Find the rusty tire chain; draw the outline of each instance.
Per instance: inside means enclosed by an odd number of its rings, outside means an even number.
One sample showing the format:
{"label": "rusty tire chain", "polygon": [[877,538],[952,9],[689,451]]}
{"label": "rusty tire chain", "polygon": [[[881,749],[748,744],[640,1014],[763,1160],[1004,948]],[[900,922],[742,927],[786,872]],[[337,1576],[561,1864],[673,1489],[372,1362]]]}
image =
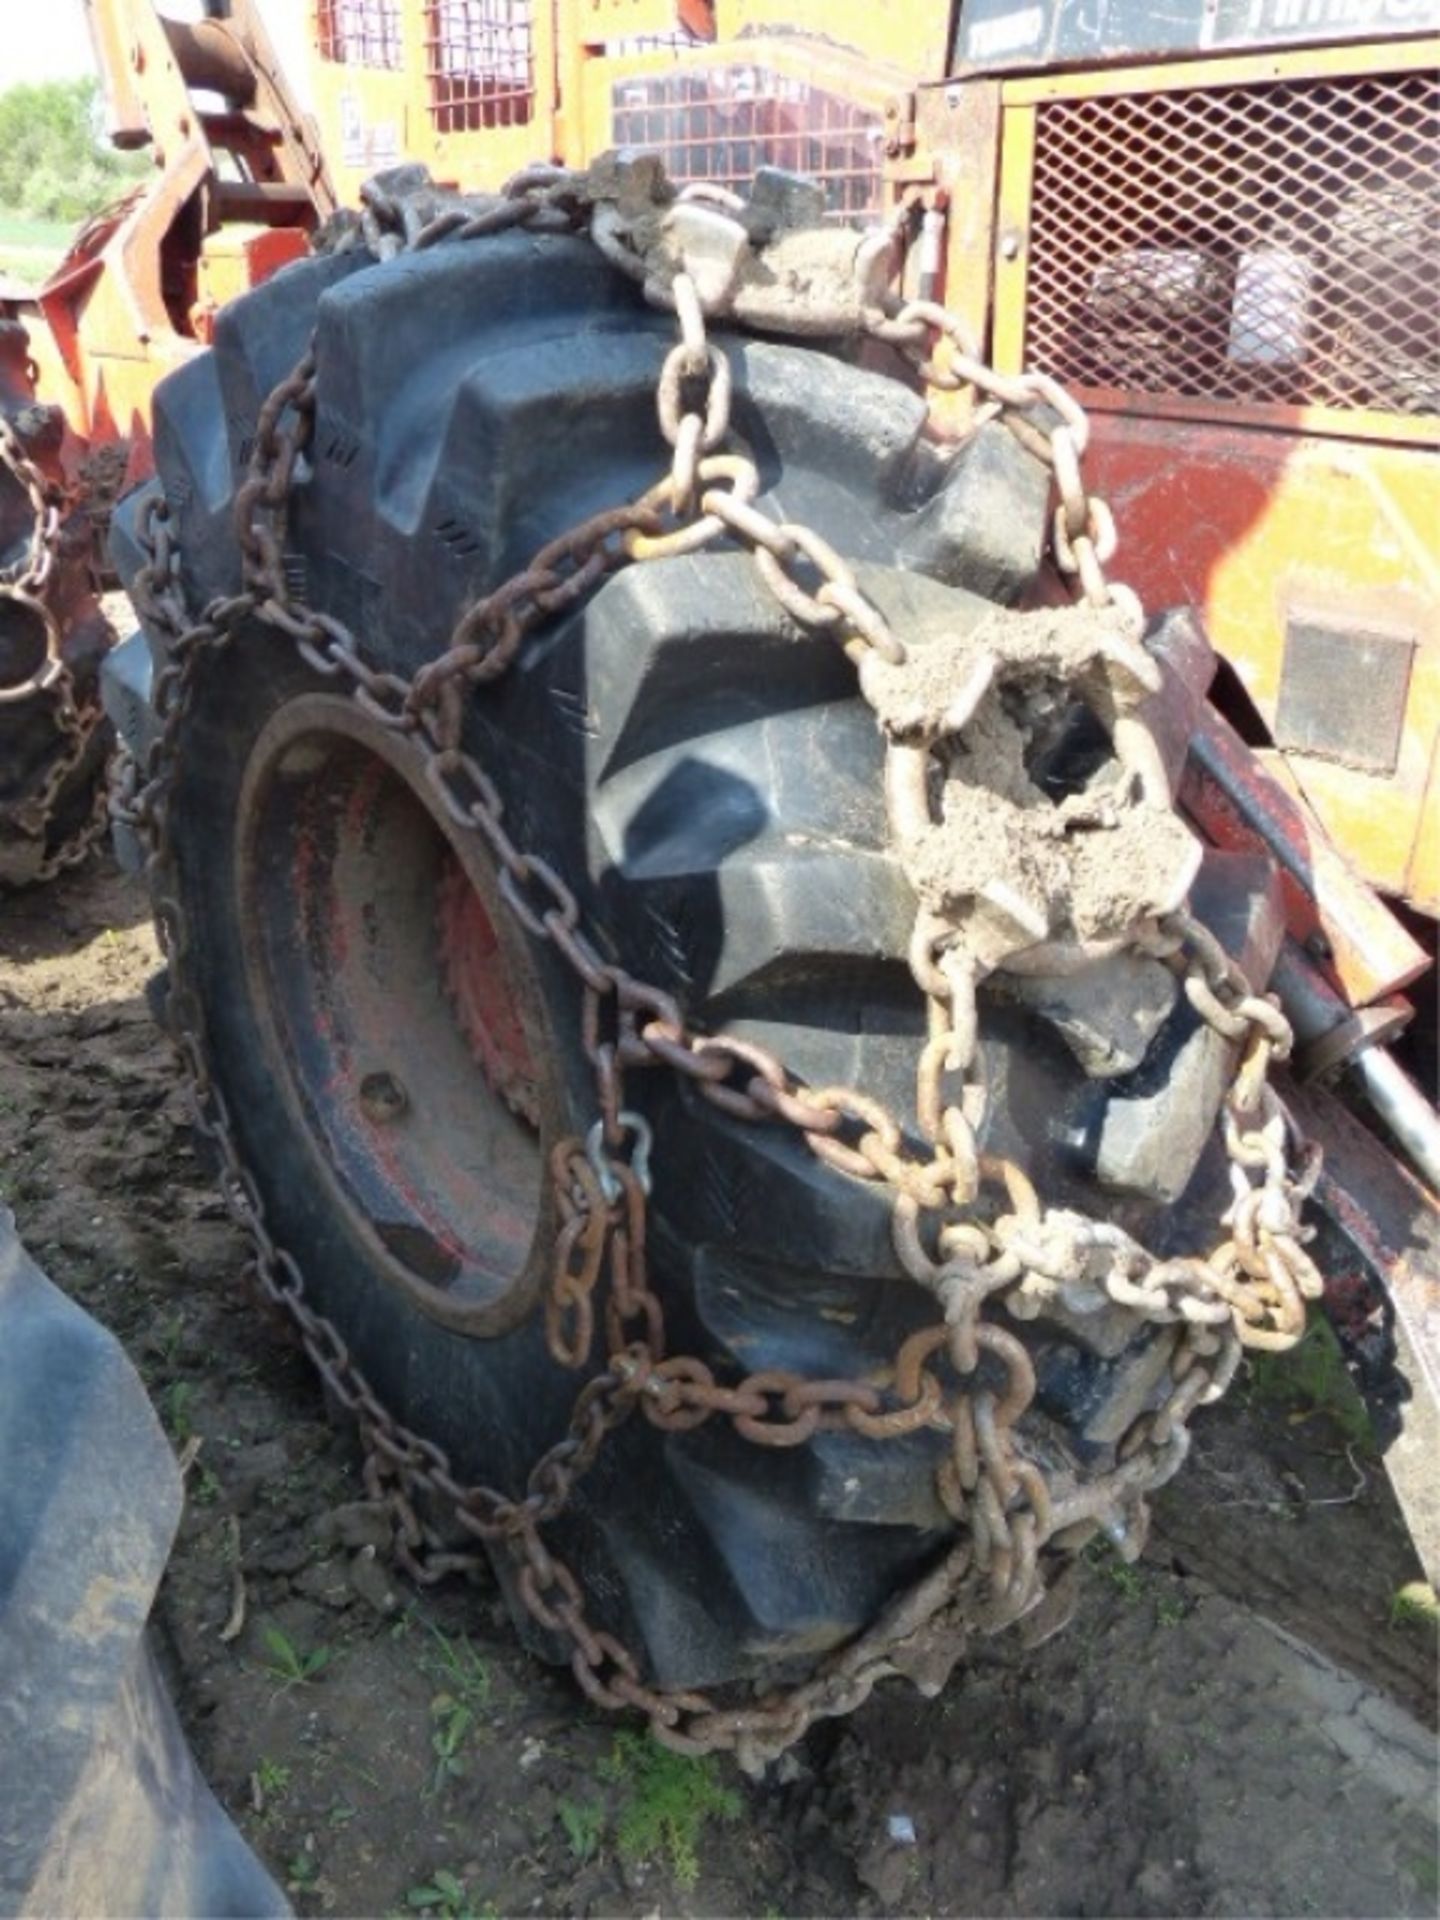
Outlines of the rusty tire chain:
{"label": "rusty tire chain", "polygon": [[[262,1289],[291,1319],[330,1392],[358,1419],[369,1493],[392,1507],[400,1562],[424,1582],[474,1561],[447,1548],[418,1509],[428,1495],[472,1537],[506,1547],[531,1617],[570,1644],[576,1680],[598,1704],[646,1713],[659,1740],[684,1752],[731,1748],[750,1766],[783,1751],[818,1717],[850,1711],[884,1675],[922,1666],[927,1638],[1004,1625],[1037,1603],[1042,1548],[1071,1551],[1102,1522],[1113,1526],[1184,1459],[1189,1411],[1225,1390],[1244,1343],[1290,1345],[1317,1284],[1295,1215],[1306,1186],[1287,1172],[1287,1116],[1266,1079],[1290,1034],[1273,1002],[1257,998],[1204,929],[1182,914],[1147,932],[1148,947],[1176,969],[1197,1008],[1242,1054],[1225,1121],[1236,1194],[1229,1240],[1209,1259],[1158,1261],[1106,1224],[1044,1210],[1021,1168],[977,1152],[985,1092],[977,1070],[976,965],[922,930],[911,963],[927,1002],[930,1033],[919,1060],[917,1110],[928,1153],[917,1159],[896,1118],[858,1089],[803,1087],[771,1052],[737,1039],[690,1032],[673,998],[603,959],[582,928],[576,896],[549,864],[513,845],[493,782],[460,744],[465,689],[503,674],[531,628],[573,604],[618,566],[733,538],[749,548],[770,590],[804,628],[833,632],[852,658],[904,659],[904,645],[859,591],[849,566],[810,528],[774,522],[754,508],[760,476],[744,452],[718,452],[728,434],[728,362],[706,340],[700,301],[683,273],[673,288],[680,338],[662,368],[656,404],[672,470],[639,500],[596,515],[552,542],[460,618],[447,651],[408,679],[370,667],[342,623],[290,599],[281,565],[291,476],[313,429],[315,364],[311,351],[261,407],[249,473],[234,502],[246,585],[190,619],[164,500],[147,501],[139,533],[149,556],[134,585],[141,611],[173,641],[153,694],[160,727],[142,772],[127,760],[115,781],[114,808],[143,838],[159,936],[171,971],[170,1019],[201,1127],[219,1152],[222,1190],[251,1243]],[[310,1305],[300,1270],[273,1238],[206,1057],[167,815],[181,731],[199,674],[252,617],[283,630],[316,673],[345,682],[366,712],[422,746],[427,781],[453,820],[488,843],[508,906],[531,936],[554,944],[578,976],[599,1116],[589,1142],[560,1141],[550,1161],[560,1220],[545,1311],[549,1346],[559,1364],[579,1369],[593,1353],[596,1290],[607,1268],[605,1369],[581,1387],[565,1435],[536,1462],[521,1499],[455,1480],[444,1452],[394,1419],[364,1379],[336,1328]],[[969,1536],[803,1685],[740,1708],[647,1686],[629,1650],[588,1621],[579,1582],[542,1540],[611,1432],[637,1411],[662,1431],[683,1431],[722,1416],[754,1444],[788,1448],[840,1427],[879,1441],[931,1427],[951,1435],[939,1493]],[[789,1124],[828,1165],[893,1189],[896,1248],[905,1271],[939,1297],[946,1320],[905,1340],[886,1385],[764,1371],[723,1386],[700,1360],[666,1355],[663,1307],[647,1282],[645,1123],[624,1105],[624,1072],[659,1064],[680,1074],[722,1111],[749,1122]],[[1053,1488],[1013,1438],[1036,1387],[1024,1344],[980,1313],[993,1293],[1020,1319],[1077,1292],[1101,1295],[1150,1322],[1180,1322],[1168,1398],[1133,1425],[1114,1470],[1087,1483]],[[1097,605],[1124,593],[1104,582],[1114,524],[1078,480],[1086,423],[1075,403],[1042,375],[999,381],[960,344],[940,379],[974,385],[1007,412],[1047,404],[1059,421],[1047,434],[1021,422],[1058,474],[1057,558]],[[512,182],[511,205],[468,219],[456,210],[421,225],[403,213],[390,252],[527,225],[579,227],[573,177],[538,168]],[[941,308],[895,303],[868,324],[920,364],[931,330],[958,341],[958,326]],[[1011,1211],[972,1211],[985,1186],[1005,1190]],[[940,1354],[962,1384],[950,1392],[929,1363]],[[381,196],[366,196],[371,221],[385,212]]]}
{"label": "rusty tire chain", "polygon": [[[43,836],[59,791],[83,759],[103,714],[98,699],[83,705],[76,700],[72,675],[63,661],[59,625],[46,597],[53,574],[63,523],[64,493],[29,456],[10,422],[0,415],[0,460],[27,495],[34,516],[30,539],[23,558],[0,570],[0,598],[20,603],[43,623],[46,634],[45,658],[31,675],[0,690],[0,706],[49,698],[53,725],[62,746],[33,789],[21,799],[4,805],[3,816],[25,835]],[[98,782],[90,813],[77,831],[39,860],[30,878],[41,883],[83,860],[108,830],[109,814],[104,780]]]}

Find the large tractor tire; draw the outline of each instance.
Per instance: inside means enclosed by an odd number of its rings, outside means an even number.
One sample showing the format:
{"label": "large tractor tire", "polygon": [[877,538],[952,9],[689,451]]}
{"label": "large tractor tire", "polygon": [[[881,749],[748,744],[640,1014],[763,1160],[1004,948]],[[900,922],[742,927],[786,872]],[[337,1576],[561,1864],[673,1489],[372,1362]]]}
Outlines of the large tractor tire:
{"label": "large tractor tire", "polygon": [[[584,1376],[552,1357],[542,1310],[558,1220],[546,1162],[557,1139],[589,1134],[598,1114],[575,973],[509,912],[480,838],[450,819],[411,741],[310,665],[277,627],[254,620],[196,676],[167,804],[192,982],[203,1005],[209,1061],[274,1234],[385,1405],[448,1452],[458,1476],[516,1493],[565,1425]],[[723,546],[627,568],[533,634],[508,675],[467,698],[463,742],[497,785],[512,839],[566,877],[605,956],[677,997],[690,1024],[770,1046],[811,1085],[851,1084],[910,1114],[925,1013],[905,963],[915,904],[887,839],[878,730],[840,648],[791,624],[743,552]],[[239,586],[232,508],[264,398],[314,339],[319,382],[312,452],[296,476],[284,567],[297,599],[348,624],[372,666],[408,677],[443,650],[461,612],[564,529],[643,492],[669,463],[655,418],[655,379],[674,329],[582,239],[515,234],[374,263],[352,253],[300,264],[222,313],[213,349],[160,387],[156,458],[192,608]],[[727,1419],[667,1434],[636,1418],[614,1432],[547,1538],[582,1579],[591,1620],[619,1635],[654,1681],[676,1687],[798,1674],[854,1634],[942,1555],[955,1530],[935,1487],[946,1436],[928,1429],[886,1443],[836,1431],[784,1449],[756,1444]],[[883,1382],[905,1336],[936,1321],[935,1300],[901,1274],[886,1193],[821,1164],[793,1131],[727,1116],[680,1075],[632,1072],[625,1093],[654,1136],[648,1254],[673,1353],[697,1355],[722,1378],[765,1368]],[[728,336],[736,427],[763,474],[762,507],[812,526],[858,565],[865,589],[897,625],[938,619],[966,626],[1033,585],[1046,532],[1048,471],[998,426],[942,461],[923,435],[923,402],[902,384],[821,351]],[[994,998],[983,1009],[994,1151],[1014,1151],[1071,1204],[1106,1210],[1085,1155],[1100,1092],[1055,1024]],[[1126,1346],[1053,1320],[1020,1324],[1040,1375],[1025,1444],[1081,1473],[1102,1470],[1162,1372],[1170,1329],[1132,1328]],[[1183,1244],[1185,1209],[1137,1188],[1125,1217]],[[1150,1046],[1150,1095],[1193,1025],[1182,1008]],[[141,561],[136,500],[117,519],[117,560],[128,579]],[[556,1647],[519,1605],[520,1629],[542,1653]]]}
{"label": "large tractor tire", "polygon": [[19,323],[0,316],[0,553],[0,889],[43,880],[84,857],[105,831],[105,773],[113,735],[100,713],[99,667],[115,637],[95,595],[94,534],[89,513],[69,497],[60,457],[66,429],[61,409],[37,402],[27,332]]}

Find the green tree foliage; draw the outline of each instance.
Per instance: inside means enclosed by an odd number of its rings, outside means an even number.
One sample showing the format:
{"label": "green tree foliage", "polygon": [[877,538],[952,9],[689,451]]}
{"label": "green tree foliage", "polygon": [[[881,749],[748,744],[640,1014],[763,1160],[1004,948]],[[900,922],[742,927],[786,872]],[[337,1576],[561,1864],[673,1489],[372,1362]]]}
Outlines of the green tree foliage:
{"label": "green tree foliage", "polygon": [[13,86],[0,95],[0,209],[36,220],[74,222],[87,217],[119,197],[149,167],[146,155],[120,155],[106,146],[98,110],[98,86],[93,78]]}

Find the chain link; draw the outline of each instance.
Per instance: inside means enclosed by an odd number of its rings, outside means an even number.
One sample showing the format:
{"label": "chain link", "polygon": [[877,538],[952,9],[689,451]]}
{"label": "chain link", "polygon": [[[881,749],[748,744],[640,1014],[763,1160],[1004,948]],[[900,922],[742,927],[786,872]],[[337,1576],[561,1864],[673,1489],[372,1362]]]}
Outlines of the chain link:
{"label": "chain link", "polygon": [[[832,636],[855,660],[905,661],[906,645],[859,589],[851,567],[812,529],[761,513],[759,475],[744,449],[722,451],[729,427],[729,361],[708,339],[698,294],[684,273],[673,284],[679,339],[660,368],[656,410],[671,469],[647,494],[576,526],[463,613],[444,651],[409,679],[370,668],[343,624],[290,598],[281,564],[289,488],[314,422],[316,366],[309,353],[262,407],[249,474],[235,499],[245,589],[189,618],[169,511],[159,494],[144,502],[137,533],[148,556],[132,590],[144,617],[171,640],[153,695],[159,726],[143,771],[127,763],[115,785],[114,811],[143,836],[158,932],[171,971],[171,1017],[202,1131],[215,1143],[226,1202],[248,1235],[261,1290],[293,1322],[329,1393],[356,1418],[366,1451],[366,1489],[391,1508],[400,1562],[427,1581],[466,1563],[426,1514],[437,1507],[463,1535],[512,1556],[527,1613],[568,1645],[576,1681],[597,1704],[643,1712],[660,1741],[688,1753],[732,1747],[748,1765],[782,1751],[818,1717],[850,1711],[884,1675],[947,1670],[970,1627],[996,1628],[1028,1611],[1044,1592],[1043,1559],[1070,1551],[1097,1523],[1141,1538],[1145,1495],[1184,1459],[1188,1415],[1227,1386],[1242,1343],[1289,1345],[1319,1284],[1297,1218],[1309,1179],[1288,1172],[1288,1117],[1267,1079],[1290,1034],[1274,1003],[1255,995],[1207,931],[1183,912],[1136,929],[1134,939],[1175,967],[1193,1004],[1239,1054],[1224,1121],[1235,1192],[1226,1241],[1207,1258],[1158,1260],[1114,1226],[1043,1206],[1021,1167],[980,1150],[987,1096],[978,1039],[977,990],[985,969],[956,926],[920,915],[910,959],[929,1022],[916,1068],[917,1145],[899,1119],[859,1088],[804,1086],[769,1049],[689,1028],[673,998],[601,957],[566,879],[510,837],[496,785],[460,744],[466,690],[503,674],[530,633],[623,565],[729,538],[751,553],[761,580],[802,629]],[[558,1224],[544,1309],[548,1348],[559,1365],[577,1373],[593,1365],[603,1291],[603,1367],[579,1388],[566,1431],[534,1464],[522,1496],[458,1482],[444,1451],[399,1423],[375,1395],[335,1326],[313,1308],[297,1265],[275,1242],[207,1057],[168,818],[186,714],[207,664],[255,620],[287,633],[307,664],[417,746],[427,782],[450,818],[489,847],[508,908],[536,942],[550,942],[576,975],[599,1116],[587,1139],[561,1139],[549,1157]],[[881,1444],[928,1430],[945,1440],[936,1491],[961,1532],[945,1559],[802,1685],[741,1707],[648,1686],[632,1653],[589,1620],[580,1583],[542,1537],[615,1430],[637,1416],[664,1434],[723,1420],[752,1445],[785,1450],[838,1431]],[[889,1368],[866,1380],[812,1379],[767,1369],[724,1382],[699,1358],[667,1354],[664,1305],[649,1283],[646,1247],[648,1129],[625,1102],[626,1075],[647,1068],[678,1074],[706,1101],[746,1123],[790,1127],[823,1163],[890,1191],[900,1269],[937,1299],[943,1319],[906,1339]],[[1164,1400],[1132,1425],[1113,1468],[1082,1481],[1044,1473],[1016,1433],[1037,1389],[1026,1345],[987,1313],[993,1300],[1021,1323],[1057,1300],[1087,1308],[1102,1301],[1174,1333]],[[1056,558],[1087,601],[1115,603],[1101,571],[1114,546],[1110,516],[1078,480],[1088,425],[1074,401],[1044,375],[1002,380],[976,361],[945,310],[919,302],[873,318],[869,330],[907,352],[935,384],[970,384],[1007,417],[1048,407],[1057,422],[1042,433],[1057,481]],[[391,210],[385,233],[412,247],[529,224],[577,224],[575,176],[542,169],[480,212]],[[950,345],[941,364],[928,351],[932,331]],[[366,195],[373,226],[384,196]]]}
{"label": "chain link", "polygon": [[78,700],[74,678],[63,658],[61,628],[51,603],[57,582],[56,565],[68,499],[64,487],[33,459],[11,421],[0,411],[0,464],[25,495],[32,514],[31,534],[21,557],[0,570],[0,599],[22,608],[44,629],[43,657],[30,673],[0,687],[0,707],[44,705],[56,743],[28,790],[0,806],[0,821],[34,844],[34,856],[27,858],[23,877],[40,884],[84,860],[107,832],[109,823],[104,779],[98,781],[86,817],[71,833],[49,848],[44,844],[58,795],[88,754],[103,717],[98,700]]}
{"label": "chain link", "polygon": [[33,516],[30,540],[21,559],[0,570],[0,588],[8,588],[38,600],[42,596],[52,573],[61,530],[64,493],[29,455],[24,443],[4,413],[0,413],[0,460],[27,497]]}
{"label": "chain link", "polygon": [[[1139,612],[1132,591],[1108,582],[1104,570],[1118,547],[1115,521],[1106,501],[1086,489],[1081,469],[1089,437],[1089,422],[1078,402],[1051,376],[1034,371],[1005,376],[988,367],[979,357],[961,320],[933,301],[911,301],[868,313],[868,332],[900,351],[930,388],[948,392],[968,390],[980,400],[976,422],[998,417],[1025,445],[1052,468],[1058,497],[1053,524],[1053,559],[1060,572],[1075,582],[1083,602],[1096,607],[1120,604]],[[1036,420],[1037,413],[1050,415],[1048,424]]]}

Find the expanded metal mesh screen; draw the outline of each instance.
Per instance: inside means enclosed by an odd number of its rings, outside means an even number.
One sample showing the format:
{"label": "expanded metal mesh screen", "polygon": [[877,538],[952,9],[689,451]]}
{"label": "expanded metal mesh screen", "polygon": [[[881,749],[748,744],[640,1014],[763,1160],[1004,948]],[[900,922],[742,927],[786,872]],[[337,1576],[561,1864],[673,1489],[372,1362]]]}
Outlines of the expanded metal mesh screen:
{"label": "expanded metal mesh screen", "polygon": [[426,12],[425,51],[431,121],[438,132],[457,132],[520,125],[530,122],[534,112],[534,65],[533,8],[530,0],[431,0]]}
{"label": "expanded metal mesh screen", "polygon": [[403,63],[400,0],[317,0],[316,25],[318,50],[321,58],[357,67],[399,69]]}
{"label": "expanded metal mesh screen", "polygon": [[1083,386],[1204,400],[1296,404],[1414,414],[1440,413],[1440,77],[1418,73],[1309,79],[1041,102],[1037,109],[1025,330],[1025,361]]}
{"label": "expanded metal mesh screen", "polygon": [[810,175],[825,185],[829,216],[838,222],[866,222],[880,216],[882,131],[879,117],[845,98],[757,65],[682,67],[673,72],[617,81],[612,88],[612,137],[615,144],[659,151],[676,182],[709,181],[744,191],[761,165]]}

